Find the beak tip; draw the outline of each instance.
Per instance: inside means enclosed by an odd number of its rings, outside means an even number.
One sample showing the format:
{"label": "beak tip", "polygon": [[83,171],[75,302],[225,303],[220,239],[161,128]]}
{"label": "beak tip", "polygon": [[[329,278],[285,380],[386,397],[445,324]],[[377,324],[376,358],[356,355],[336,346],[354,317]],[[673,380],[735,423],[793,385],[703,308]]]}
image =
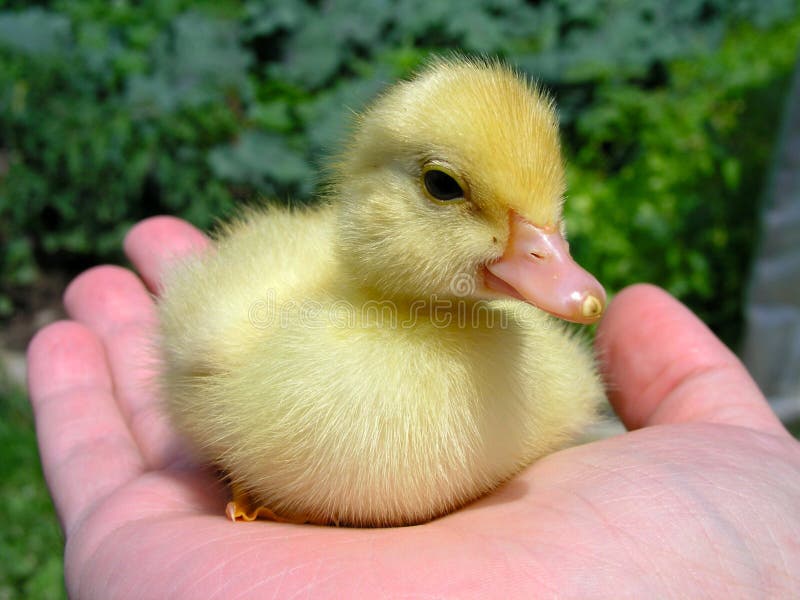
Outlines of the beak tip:
{"label": "beak tip", "polygon": [[588,320],[596,320],[601,316],[604,310],[604,302],[591,293],[586,295],[581,305],[581,316]]}

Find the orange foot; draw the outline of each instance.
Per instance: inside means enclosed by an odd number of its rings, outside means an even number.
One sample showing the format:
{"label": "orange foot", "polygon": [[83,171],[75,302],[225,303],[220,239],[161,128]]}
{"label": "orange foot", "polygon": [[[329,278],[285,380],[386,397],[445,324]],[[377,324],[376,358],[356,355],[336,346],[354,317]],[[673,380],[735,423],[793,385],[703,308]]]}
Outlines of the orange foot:
{"label": "orange foot", "polygon": [[300,524],[308,522],[307,519],[301,517],[289,518],[284,517],[276,513],[266,506],[257,504],[253,501],[249,494],[236,484],[231,484],[232,494],[232,500],[227,503],[225,511],[227,517],[234,522],[238,520],[250,522],[259,519],[271,520],[276,522]]}

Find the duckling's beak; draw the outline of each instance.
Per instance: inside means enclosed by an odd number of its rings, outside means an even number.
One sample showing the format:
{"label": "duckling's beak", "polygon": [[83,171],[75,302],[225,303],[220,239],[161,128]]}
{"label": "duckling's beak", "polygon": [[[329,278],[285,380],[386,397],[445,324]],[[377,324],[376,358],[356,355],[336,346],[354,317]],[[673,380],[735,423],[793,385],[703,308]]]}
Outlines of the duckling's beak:
{"label": "duckling's beak", "polygon": [[601,284],[589,273],[577,264],[571,257],[567,243],[557,228],[542,228],[534,225],[515,212],[511,211],[510,237],[504,254],[498,261],[486,265],[485,285],[491,290],[523,300],[562,319],[585,324],[596,322],[602,314],[606,303],[606,294]]}

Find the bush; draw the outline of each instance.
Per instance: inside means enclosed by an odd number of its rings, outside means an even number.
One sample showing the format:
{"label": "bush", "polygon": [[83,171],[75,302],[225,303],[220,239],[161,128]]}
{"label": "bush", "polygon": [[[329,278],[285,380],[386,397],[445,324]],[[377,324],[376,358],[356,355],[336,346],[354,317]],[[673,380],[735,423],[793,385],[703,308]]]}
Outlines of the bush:
{"label": "bush", "polygon": [[0,4],[0,147],[0,274],[8,287],[30,283],[42,268],[120,259],[119,246],[124,232],[137,220],[160,211],[180,215],[205,229],[244,200],[264,195],[297,202],[309,201],[319,183],[315,173],[342,133],[350,113],[387,84],[418,66],[432,52],[454,49],[473,54],[498,55],[542,80],[558,97],[570,169],[568,215],[575,254],[613,290],[640,279],[660,283],[688,302],[731,343],[737,338],[742,291],[753,246],[759,195],[786,81],[794,61],[799,32],[794,1],[716,0],[566,1],[479,0],[463,3],[420,0],[311,2],[190,2],[186,0],[135,3],[83,0]]}

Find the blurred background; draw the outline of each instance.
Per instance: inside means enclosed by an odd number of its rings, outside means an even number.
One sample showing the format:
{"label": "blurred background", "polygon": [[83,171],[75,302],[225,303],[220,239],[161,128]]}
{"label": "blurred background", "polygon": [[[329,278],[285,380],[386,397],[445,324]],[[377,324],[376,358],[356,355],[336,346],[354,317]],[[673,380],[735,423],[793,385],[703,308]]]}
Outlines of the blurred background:
{"label": "blurred background", "polygon": [[24,392],[24,349],[34,329],[60,316],[60,295],[71,276],[99,262],[123,262],[121,239],[133,223],[152,214],[173,213],[206,230],[241,206],[267,197],[285,203],[312,203],[326,156],[334,152],[352,113],[388,84],[409,74],[432,53],[453,52],[500,57],[543,83],[557,97],[568,166],[567,222],[573,254],[613,292],[637,280],[660,284],[690,306],[730,347],[739,352],[796,433],[800,362],[800,181],[800,82],[794,81],[800,37],[800,7],[797,0],[522,0],[164,1],[87,0],[24,2],[0,0],[0,522],[0,598],[63,598],[60,534],[39,469],[31,417]]}

